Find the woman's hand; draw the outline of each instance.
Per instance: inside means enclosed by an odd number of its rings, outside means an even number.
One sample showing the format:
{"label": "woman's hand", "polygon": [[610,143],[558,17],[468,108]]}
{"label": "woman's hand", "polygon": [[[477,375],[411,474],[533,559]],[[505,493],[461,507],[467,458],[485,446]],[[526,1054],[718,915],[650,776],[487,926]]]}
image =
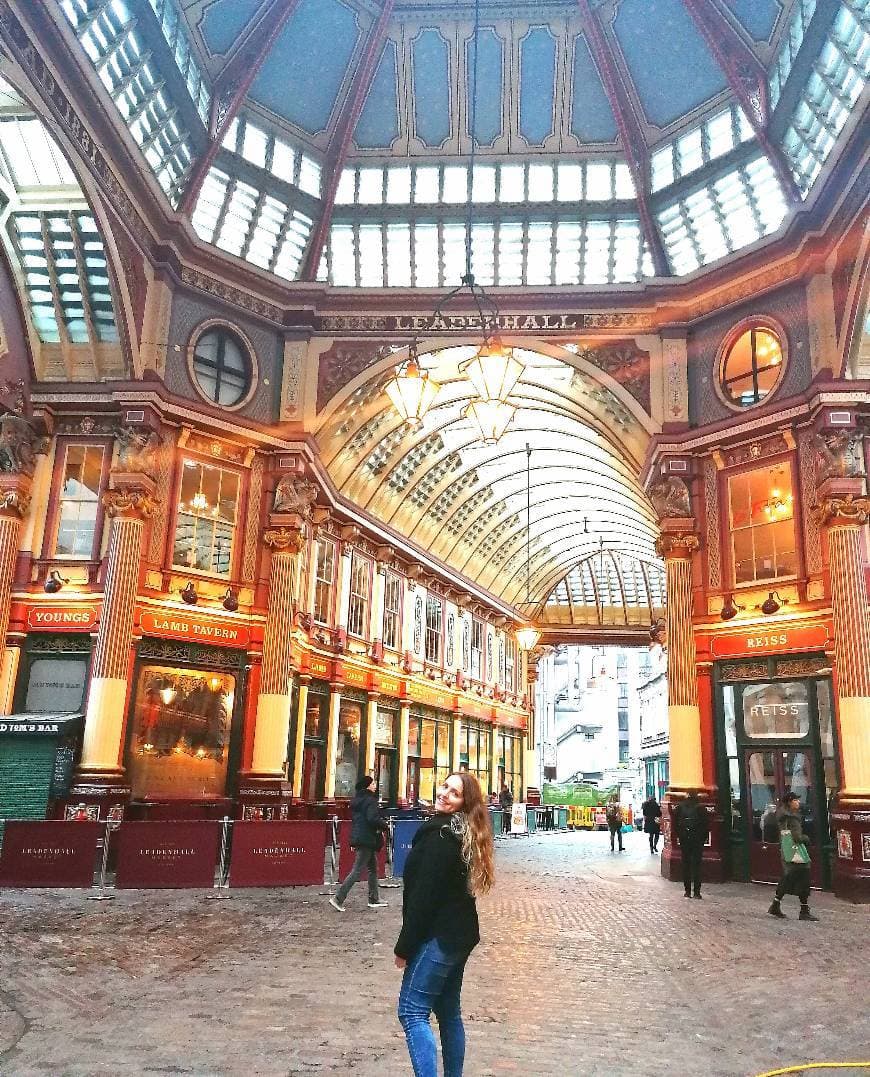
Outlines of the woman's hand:
{"label": "woman's hand", "polygon": [[407,962],[404,958],[397,956],[396,955],[395,959],[395,965],[397,969],[405,969]]}

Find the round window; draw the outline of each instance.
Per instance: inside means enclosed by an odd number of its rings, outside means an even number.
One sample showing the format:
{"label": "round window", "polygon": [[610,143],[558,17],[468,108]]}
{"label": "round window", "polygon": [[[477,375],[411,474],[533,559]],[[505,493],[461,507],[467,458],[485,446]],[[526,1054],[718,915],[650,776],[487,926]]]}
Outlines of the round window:
{"label": "round window", "polygon": [[214,328],[203,333],[196,342],[193,358],[193,372],[200,391],[209,400],[220,405],[231,407],[243,400],[250,390],[252,373],[250,359],[246,350],[239,339],[227,330]]}
{"label": "round window", "polygon": [[778,334],[767,325],[759,324],[744,330],[726,350],[722,359],[720,373],[720,385],[726,401],[737,407],[750,407],[761,403],[771,394],[778,384],[782,375],[784,364],[783,346]]}

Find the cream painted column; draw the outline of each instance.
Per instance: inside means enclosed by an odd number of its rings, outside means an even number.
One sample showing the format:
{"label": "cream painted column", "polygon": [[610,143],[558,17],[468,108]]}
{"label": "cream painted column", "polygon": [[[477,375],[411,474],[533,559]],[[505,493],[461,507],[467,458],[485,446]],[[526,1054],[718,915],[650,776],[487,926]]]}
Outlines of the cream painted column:
{"label": "cream painted column", "polygon": [[696,656],[692,619],[692,554],[699,546],[698,537],[687,528],[694,522],[687,519],[666,519],[661,522],[662,534],[657,543],[657,551],[664,560],[666,569],[668,671],[668,709],[670,740],[670,789],[682,791],[693,789],[700,791],[704,789],[702,758],[701,722],[697,685]]}
{"label": "cream painted column", "polygon": [[370,691],[368,695],[366,718],[366,733],[364,753],[364,773],[374,775],[376,738],[376,728],[378,709],[379,693]]}
{"label": "cream painted column", "polygon": [[250,778],[284,779],[290,728],[290,689],[294,575],[297,556],[305,541],[302,530],[280,527],[265,531],[263,543],[273,551],[269,575],[269,595],[263,645],[262,673],[256,713],[253,751]]}
{"label": "cream painted column", "polygon": [[386,575],[387,569],[385,564],[378,562],[375,566],[373,577],[372,597],[370,613],[370,620],[368,638],[372,641],[382,641]]}
{"label": "cream painted column", "polygon": [[498,726],[493,724],[491,730],[491,766],[490,773],[491,779],[490,790],[484,791],[485,795],[492,791],[500,794],[499,767],[499,753]]}
{"label": "cream painted column", "polygon": [[2,668],[0,672],[0,713],[7,714],[11,712],[20,648],[6,648],[6,637],[10,618],[12,585],[21,538],[22,522],[30,506],[31,478],[27,475],[1,474],[0,479],[0,654],[2,658]]}
{"label": "cream painted column", "polygon": [[103,495],[103,504],[112,522],[108,548],[103,603],[93,660],[86,712],[80,773],[90,777],[118,778],[123,772],[120,761],[127,691],[134,608],[137,591],[145,520],[154,513],[158,505],[155,495],[156,485],[146,474],[114,474],[110,480],[110,489]]}
{"label": "cream painted column", "polygon": [[834,645],[837,664],[839,743],[843,772],[839,797],[870,797],[870,616],[863,558],[862,531],[870,517],[870,497],[848,495],[826,497],[812,510],[816,522],[827,530],[829,550],[831,597],[834,625]]}
{"label": "cream painted column", "polygon": [[333,799],[335,795],[338,732],[341,701],[341,689],[345,686],[341,683],[331,683],[330,690],[327,737],[326,748],[326,763],[324,797],[328,800]]}
{"label": "cream painted column", "polygon": [[452,724],[452,740],[451,771],[458,772],[460,768],[461,729],[462,719],[460,714],[456,714],[453,719]]}
{"label": "cream painted column", "polygon": [[397,762],[398,774],[397,797],[400,803],[406,800],[407,794],[408,747],[410,718],[410,700],[400,700],[398,739],[397,744]]}
{"label": "cream painted column", "polygon": [[294,757],[292,779],[292,796],[299,798],[302,794],[302,782],[308,699],[311,679],[310,675],[302,675],[299,679],[298,700],[296,721]]}

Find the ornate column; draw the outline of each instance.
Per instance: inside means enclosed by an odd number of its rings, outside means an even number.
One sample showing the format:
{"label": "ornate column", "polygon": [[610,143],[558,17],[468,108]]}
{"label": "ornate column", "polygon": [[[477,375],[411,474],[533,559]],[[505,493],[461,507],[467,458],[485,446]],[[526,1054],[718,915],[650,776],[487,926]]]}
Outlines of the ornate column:
{"label": "ornate column", "polygon": [[870,500],[866,494],[860,438],[835,432],[817,437],[817,463],[818,501],[811,511],[817,525],[824,530],[827,540],[836,669],[838,739],[842,767],[841,784],[832,806],[831,821],[836,834],[833,880],[835,894],[855,901],[870,902],[870,611],[866,583],[865,547],[867,522],[870,517]]}
{"label": "ornate column", "polygon": [[366,694],[368,698],[366,716],[366,731],[363,762],[363,774],[374,775],[377,720],[379,693],[374,691],[370,691]]}
{"label": "ornate column", "polygon": [[79,772],[82,777],[116,783],[124,773],[121,759],[135,599],[137,592],[145,521],[153,515],[158,506],[155,481],[144,473],[124,471],[111,473],[109,490],[103,495],[103,505],[112,522],[108,548],[103,603],[91,671],[81,760]]}
{"label": "ornate column", "polygon": [[400,702],[399,725],[397,747],[397,761],[398,775],[397,798],[399,804],[405,803],[407,796],[408,741],[409,737],[410,713],[410,701],[403,698]]}
{"label": "ornate column", "polygon": [[337,682],[331,682],[330,689],[326,752],[326,762],[324,799],[332,800],[335,796],[338,736],[341,701],[341,691],[345,684]]}
{"label": "ornate column", "polygon": [[457,713],[453,717],[451,735],[452,739],[451,766],[451,771],[458,772],[460,768],[461,728],[461,714]]}

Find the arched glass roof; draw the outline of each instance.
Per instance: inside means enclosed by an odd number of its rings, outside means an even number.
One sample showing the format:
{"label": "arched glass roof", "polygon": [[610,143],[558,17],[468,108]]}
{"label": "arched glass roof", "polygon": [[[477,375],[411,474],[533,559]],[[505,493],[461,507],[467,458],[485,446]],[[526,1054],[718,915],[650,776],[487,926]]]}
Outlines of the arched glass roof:
{"label": "arched glass roof", "polygon": [[662,565],[632,555],[621,549],[610,549],[602,547],[599,552],[588,556],[573,566],[545,600],[538,614],[539,621],[544,624],[620,626],[649,625],[662,615],[665,607],[665,579]]}
{"label": "arched glass roof", "polygon": [[[637,478],[650,434],[641,412],[626,394],[583,360],[564,351],[564,359],[518,348],[514,352],[526,368],[510,398],[518,407],[514,420],[497,445],[485,446],[462,410],[476,393],[459,369],[476,348],[459,346],[429,352],[420,361],[442,387],[421,428],[415,431],[403,424],[382,389],[401,353],[329,406],[317,437],[321,456],[338,491],[466,577],[506,601],[530,611],[538,607],[570,567],[598,548],[601,538],[608,549],[620,549],[649,563],[655,560],[656,521]],[[526,608],[526,444],[530,449],[529,603]]]}
{"label": "arched glass roof", "polygon": [[[201,239],[278,277],[352,287],[455,286],[463,270],[467,203],[473,203],[470,237],[476,277],[482,284],[574,287],[631,284],[648,278],[692,273],[778,231],[809,195],[847,127],[857,129],[866,108],[865,86],[870,74],[870,15],[864,0],[537,0],[536,4],[482,0],[476,37],[473,0],[95,0],[64,0],[60,7],[169,201],[188,215]],[[478,163],[468,167],[473,142]]]}

